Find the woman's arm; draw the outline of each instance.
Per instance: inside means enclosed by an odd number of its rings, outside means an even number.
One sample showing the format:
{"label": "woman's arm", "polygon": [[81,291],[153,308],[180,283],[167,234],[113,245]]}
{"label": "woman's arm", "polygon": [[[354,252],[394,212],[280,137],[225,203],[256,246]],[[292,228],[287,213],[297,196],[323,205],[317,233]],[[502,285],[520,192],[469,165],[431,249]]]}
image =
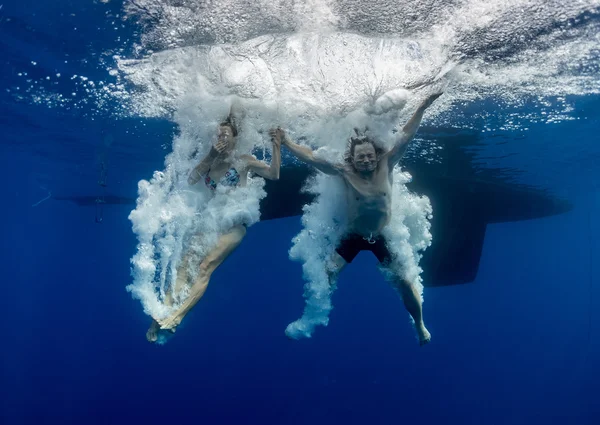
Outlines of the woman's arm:
{"label": "woman's arm", "polygon": [[252,156],[246,155],[243,157],[247,160],[249,170],[265,178],[272,180],[279,180],[281,161],[281,134],[277,135],[271,134],[273,145],[271,164],[267,165],[264,161],[260,161]]}
{"label": "woman's arm", "polygon": [[227,147],[227,143],[224,141],[219,141],[213,146],[211,148],[209,152],[200,162],[197,166],[193,168],[188,177],[188,184],[193,185],[200,181],[204,175],[208,172],[212,164],[219,154],[221,152]]}

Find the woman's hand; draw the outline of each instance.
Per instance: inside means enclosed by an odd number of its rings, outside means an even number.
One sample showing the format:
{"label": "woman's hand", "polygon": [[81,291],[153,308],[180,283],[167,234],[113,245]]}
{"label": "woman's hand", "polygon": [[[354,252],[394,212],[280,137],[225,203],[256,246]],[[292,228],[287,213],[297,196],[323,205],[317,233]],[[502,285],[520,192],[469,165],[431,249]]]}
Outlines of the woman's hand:
{"label": "woman's hand", "polygon": [[213,145],[213,149],[219,154],[223,154],[227,150],[228,144],[227,140],[223,139],[219,139],[216,144]]}

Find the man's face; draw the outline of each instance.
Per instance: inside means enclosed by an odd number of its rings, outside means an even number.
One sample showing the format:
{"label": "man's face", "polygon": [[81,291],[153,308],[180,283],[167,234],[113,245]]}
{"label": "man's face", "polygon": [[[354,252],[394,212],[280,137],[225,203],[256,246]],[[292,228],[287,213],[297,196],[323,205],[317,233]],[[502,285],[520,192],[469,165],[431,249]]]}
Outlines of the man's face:
{"label": "man's face", "polygon": [[377,155],[374,146],[370,143],[361,143],[363,144],[356,145],[354,149],[353,162],[354,168],[359,172],[367,173],[372,172],[376,169],[377,165]]}

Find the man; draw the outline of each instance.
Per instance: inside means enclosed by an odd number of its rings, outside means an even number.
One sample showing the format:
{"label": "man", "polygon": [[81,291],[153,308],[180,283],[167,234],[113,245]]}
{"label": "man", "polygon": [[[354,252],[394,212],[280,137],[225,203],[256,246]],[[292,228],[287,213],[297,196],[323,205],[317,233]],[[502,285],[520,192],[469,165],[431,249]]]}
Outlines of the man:
{"label": "man", "polygon": [[[348,226],[345,234],[336,249],[333,260],[334,268],[330,276],[334,277],[363,250],[372,251],[383,266],[389,266],[393,259],[382,232],[389,223],[391,216],[391,198],[393,179],[392,171],[404,154],[410,141],[414,138],[425,111],[442,93],[436,93],[425,99],[403,129],[397,136],[393,148],[386,152],[368,137],[354,137],[350,140],[344,164],[334,164],[316,157],[310,148],[296,144],[282,132],[270,131],[273,138],[283,137],[282,143],[299,159],[326,174],[340,176],[345,183],[347,204]],[[399,290],[406,308],[414,320],[417,333],[421,345],[427,344],[431,337],[423,322],[421,297],[414,283],[396,275],[393,285]]]}

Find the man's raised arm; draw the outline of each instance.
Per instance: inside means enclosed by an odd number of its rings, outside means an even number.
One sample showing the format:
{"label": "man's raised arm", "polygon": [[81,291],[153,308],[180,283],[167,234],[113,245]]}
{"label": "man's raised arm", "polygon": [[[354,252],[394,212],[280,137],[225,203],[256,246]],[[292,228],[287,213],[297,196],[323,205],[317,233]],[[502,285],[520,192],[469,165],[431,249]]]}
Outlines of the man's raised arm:
{"label": "man's raised arm", "polygon": [[334,175],[339,174],[340,168],[335,165],[330,163],[324,159],[316,158],[313,151],[307,147],[299,145],[291,140],[283,130],[279,129],[270,130],[271,137],[281,137],[282,144],[288,148],[292,153],[295,156],[301,161],[313,166],[323,173]]}
{"label": "man's raised arm", "polygon": [[397,136],[394,147],[387,153],[390,168],[393,168],[400,160],[404,154],[409,144],[414,137],[419,127],[425,111],[435,100],[444,93],[440,92],[431,95],[423,101],[417,110],[403,128],[401,134]]}

